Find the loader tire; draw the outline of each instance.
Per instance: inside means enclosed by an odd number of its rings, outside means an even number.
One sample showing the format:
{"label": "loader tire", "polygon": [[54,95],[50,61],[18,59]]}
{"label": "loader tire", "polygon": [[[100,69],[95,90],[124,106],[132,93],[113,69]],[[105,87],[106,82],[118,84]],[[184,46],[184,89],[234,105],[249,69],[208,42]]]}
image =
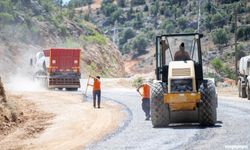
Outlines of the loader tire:
{"label": "loader tire", "polygon": [[168,126],[170,122],[169,111],[169,106],[163,102],[163,96],[164,92],[167,93],[167,87],[166,83],[154,83],[151,89],[151,101],[150,105],[151,115],[151,120],[153,127],[164,127]]}
{"label": "loader tire", "polygon": [[201,126],[214,126],[217,120],[217,110],[216,112],[217,106],[217,96],[214,83],[213,82],[208,80],[207,85],[207,87],[203,82],[201,85],[199,90],[201,94],[201,101],[199,104],[199,122]]}
{"label": "loader tire", "polygon": [[238,81],[238,85],[239,97],[244,98],[248,97],[247,96],[247,92],[246,94],[247,90],[246,92],[246,87],[242,87],[241,82],[242,81]]}

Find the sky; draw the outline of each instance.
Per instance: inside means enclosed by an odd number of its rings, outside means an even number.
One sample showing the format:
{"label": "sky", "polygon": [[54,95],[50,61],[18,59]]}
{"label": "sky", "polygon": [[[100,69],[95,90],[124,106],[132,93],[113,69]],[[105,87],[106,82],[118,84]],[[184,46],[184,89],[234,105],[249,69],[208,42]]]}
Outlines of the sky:
{"label": "sky", "polygon": [[67,3],[71,0],[63,0],[63,4]]}

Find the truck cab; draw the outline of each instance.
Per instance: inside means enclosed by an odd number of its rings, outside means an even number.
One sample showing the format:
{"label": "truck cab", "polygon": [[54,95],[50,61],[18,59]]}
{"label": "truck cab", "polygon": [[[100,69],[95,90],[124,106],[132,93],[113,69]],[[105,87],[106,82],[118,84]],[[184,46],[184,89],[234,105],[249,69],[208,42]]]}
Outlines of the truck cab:
{"label": "truck cab", "polygon": [[239,70],[238,85],[239,97],[245,98],[249,98],[247,99],[250,100],[250,56],[245,56],[240,59],[239,66]]}

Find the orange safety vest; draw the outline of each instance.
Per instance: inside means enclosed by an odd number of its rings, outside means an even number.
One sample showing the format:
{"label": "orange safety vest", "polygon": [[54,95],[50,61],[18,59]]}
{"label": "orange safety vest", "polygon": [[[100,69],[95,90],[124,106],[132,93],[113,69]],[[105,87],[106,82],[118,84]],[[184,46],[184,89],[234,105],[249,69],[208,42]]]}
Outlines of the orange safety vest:
{"label": "orange safety vest", "polygon": [[150,86],[148,84],[144,84],[143,87],[143,95],[142,93],[143,98],[150,98]]}
{"label": "orange safety vest", "polygon": [[93,90],[94,91],[102,90],[101,89],[100,84],[101,84],[99,80],[98,79],[94,79]]}

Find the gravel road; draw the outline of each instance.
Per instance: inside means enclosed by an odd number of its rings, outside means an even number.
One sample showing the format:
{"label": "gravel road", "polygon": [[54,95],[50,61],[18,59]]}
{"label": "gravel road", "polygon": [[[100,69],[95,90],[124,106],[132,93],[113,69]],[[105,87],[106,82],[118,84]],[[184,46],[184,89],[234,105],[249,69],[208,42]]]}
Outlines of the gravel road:
{"label": "gravel road", "polygon": [[134,90],[128,89],[116,89],[102,90],[102,96],[108,99],[117,101],[127,107],[128,117],[124,122],[124,126],[119,130],[111,134],[99,142],[89,145],[86,149],[95,149],[99,150],[108,149],[112,149],[116,150],[123,149],[141,149],[146,150],[157,149],[161,150],[172,149],[250,149],[250,128],[249,124],[250,120],[250,101],[236,98],[219,97],[218,112],[217,110],[218,117],[217,122],[215,127],[202,128],[195,124],[182,124],[165,128],[152,128],[151,121],[145,121],[144,114],[141,109],[141,104],[140,97]]}

